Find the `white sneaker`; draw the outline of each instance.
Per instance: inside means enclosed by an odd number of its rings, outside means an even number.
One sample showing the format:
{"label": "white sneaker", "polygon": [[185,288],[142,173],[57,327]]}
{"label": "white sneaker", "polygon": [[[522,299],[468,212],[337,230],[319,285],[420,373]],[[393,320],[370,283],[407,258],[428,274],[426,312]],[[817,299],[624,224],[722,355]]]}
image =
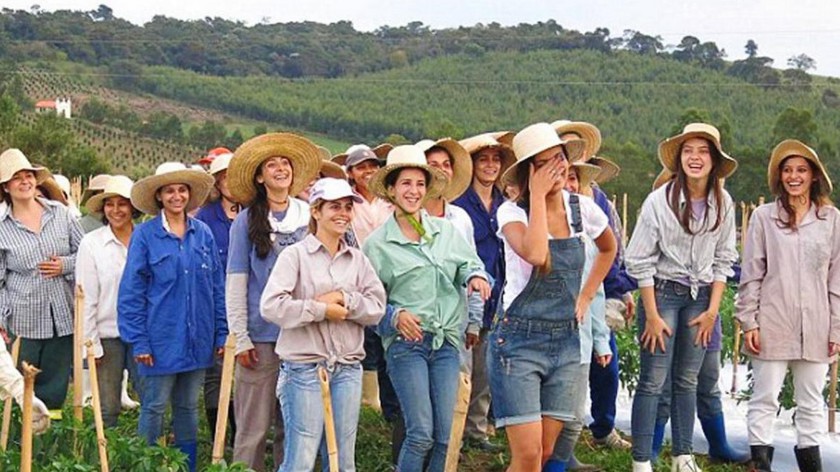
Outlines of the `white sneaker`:
{"label": "white sneaker", "polygon": [[688,454],[677,456],[672,458],[672,472],[703,472],[696,463],[693,455]]}
{"label": "white sneaker", "polygon": [[128,391],[128,374],[127,370],[124,370],[121,385],[121,408],[125,410],[129,410],[138,408],[141,405],[135,401],[129,396]]}
{"label": "white sneaker", "polygon": [[638,462],[634,461],[632,471],[635,472],[653,472],[652,466],[650,461],[642,462]]}

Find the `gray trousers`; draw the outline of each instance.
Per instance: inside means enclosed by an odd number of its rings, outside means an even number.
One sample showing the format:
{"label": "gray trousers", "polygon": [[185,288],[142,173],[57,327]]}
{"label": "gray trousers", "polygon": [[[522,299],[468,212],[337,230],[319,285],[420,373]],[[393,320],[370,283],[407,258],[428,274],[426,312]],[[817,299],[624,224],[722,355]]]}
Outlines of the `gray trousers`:
{"label": "gray trousers", "polygon": [[132,356],[132,351],[129,345],[125,343],[119,338],[99,339],[103,350],[103,356],[97,368],[98,387],[100,396],[103,422],[105,427],[116,427],[121,409],[121,389],[124,369],[128,369],[130,379],[139,393],[141,388],[137,374],[136,364]]}

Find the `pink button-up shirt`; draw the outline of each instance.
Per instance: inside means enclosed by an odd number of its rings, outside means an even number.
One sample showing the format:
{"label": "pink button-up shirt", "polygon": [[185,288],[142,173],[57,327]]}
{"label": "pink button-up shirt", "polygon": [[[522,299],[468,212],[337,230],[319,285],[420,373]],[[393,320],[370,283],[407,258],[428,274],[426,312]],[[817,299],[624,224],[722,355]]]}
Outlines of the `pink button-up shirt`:
{"label": "pink button-up shirt", "polygon": [[371,201],[369,201],[357,193],[362,198],[363,202],[354,204],[354,218],[352,224],[353,229],[360,247],[361,247],[371,233],[385,222],[391,215],[394,209],[393,205],[383,199],[376,197]]}

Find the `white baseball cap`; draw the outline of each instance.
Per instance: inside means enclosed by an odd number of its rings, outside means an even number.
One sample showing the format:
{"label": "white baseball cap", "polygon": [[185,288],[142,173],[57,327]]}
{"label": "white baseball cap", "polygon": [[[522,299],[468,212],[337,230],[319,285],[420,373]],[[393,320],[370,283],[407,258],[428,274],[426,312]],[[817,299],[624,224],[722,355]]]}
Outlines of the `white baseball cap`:
{"label": "white baseball cap", "polygon": [[309,204],[312,205],[318,200],[333,201],[348,197],[352,198],[355,203],[363,203],[362,198],[355,194],[349,184],[346,180],[327,177],[317,180],[310,191],[309,198]]}

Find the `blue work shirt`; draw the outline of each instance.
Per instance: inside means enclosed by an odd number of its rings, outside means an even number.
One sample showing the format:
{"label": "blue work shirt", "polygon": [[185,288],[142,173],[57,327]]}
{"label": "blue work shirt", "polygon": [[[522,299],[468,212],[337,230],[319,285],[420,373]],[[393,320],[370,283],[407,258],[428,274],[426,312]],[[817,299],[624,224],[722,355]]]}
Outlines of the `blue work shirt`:
{"label": "blue work shirt", "polygon": [[120,284],[117,307],[120,338],[133,346],[133,355],[152,354],[154,366],[138,365],[140,375],[167,375],[212,367],[216,349],[223,347],[228,332],[225,311],[223,271],[214,239],[207,225],[192,218],[187,218],[187,228],[183,240],[163,228],[162,217],[159,215],[135,228],[128,250],[126,264]]}
{"label": "blue work shirt", "polygon": [[[631,277],[626,272],[621,261],[621,257],[618,250],[609,271],[603,282],[606,299],[622,299],[624,294],[637,289],[637,282]],[[593,193],[593,199],[598,206],[602,209],[609,219],[609,225],[615,233],[618,229],[610,207],[610,202],[606,194],[599,187],[592,187]],[[621,234],[615,234],[618,243]]]}
{"label": "blue work shirt", "polygon": [[504,251],[503,244],[497,235],[498,229],[498,223],[496,217],[497,209],[506,200],[499,188],[493,187],[490,211],[488,212],[481,199],[470,185],[461,197],[452,202],[465,210],[473,222],[475,246],[479,257],[484,264],[485,270],[495,281],[491,295],[484,307],[483,323],[486,328],[490,328],[505,281]]}
{"label": "blue work shirt", "polygon": [[226,214],[222,206],[222,199],[209,203],[201,208],[196,215],[195,218],[205,223],[210,229],[214,237],[223,271],[227,266],[227,262],[232,221]]}

